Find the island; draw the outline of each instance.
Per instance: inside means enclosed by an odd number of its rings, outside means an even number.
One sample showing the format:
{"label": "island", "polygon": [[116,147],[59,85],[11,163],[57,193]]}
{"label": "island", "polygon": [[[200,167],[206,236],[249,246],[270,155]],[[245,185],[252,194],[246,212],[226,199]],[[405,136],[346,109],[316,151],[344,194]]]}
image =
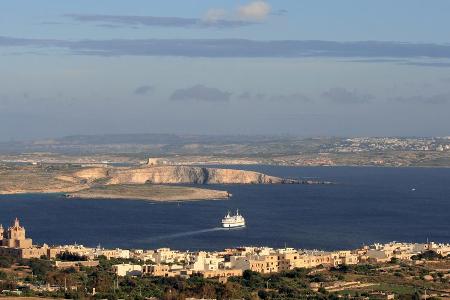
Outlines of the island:
{"label": "island", "polygon": [[162,201],[177,201],[227,199],[231,195],[225,190],[203,188],[203,186],[211,184],[225,186],[231,184],[317,184],[326,182],[306,181],[272,176],[257,172],[237,169],[215,168],[195,166],[162,164],[158,160],[150,159],[145,164],[134,166],[96,166],[69,164],[16,164],[0,167],[0,194],[60,193],[70,198],[83,199],[128,199]]}
{"label": "island", "polygon": [[145,184],[143,185],[117,185],[99,186],[71,193],[64,194],[67,198],[90,199],[119,199],[138,200],[161,201],[187,201],[210,200],[223,200],[228,199],[231,195],[226,191],[219,190],[184,186],[160,185]]}

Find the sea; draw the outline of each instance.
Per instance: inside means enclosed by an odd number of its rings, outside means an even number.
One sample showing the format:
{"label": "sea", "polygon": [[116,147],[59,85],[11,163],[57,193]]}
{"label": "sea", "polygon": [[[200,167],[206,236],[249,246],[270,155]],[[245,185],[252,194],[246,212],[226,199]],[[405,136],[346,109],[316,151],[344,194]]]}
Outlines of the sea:
{"label": "sea", "polygon": [[[75,244],[110,248],[153,249],[163,247],[184,250],[216,250],[240,246],[291,247],[301,249],[320,249],[327,250],[350,249],[378,242],[400,241],[409,242],[450,242],[450,169],[440,168],[330,167],[291,167],[258,165],[254,166],[227,166],[231,168],[259,171],[276,176],[334,182],[329,185],[213,185],[201,187],[226,190],[233,195],[229,200],[175,202],[164,202],[116,200],[95,200],[67,199],[58,194],[0,195],[0,222],[6,228],[16,216],[26,228],[28,237],[33,238],[34,243],[54,245]],[[229,210],[234,212],[237,208],[245,218],[248,226],[242,229],[221,229],[220,224],[221,219]]]}

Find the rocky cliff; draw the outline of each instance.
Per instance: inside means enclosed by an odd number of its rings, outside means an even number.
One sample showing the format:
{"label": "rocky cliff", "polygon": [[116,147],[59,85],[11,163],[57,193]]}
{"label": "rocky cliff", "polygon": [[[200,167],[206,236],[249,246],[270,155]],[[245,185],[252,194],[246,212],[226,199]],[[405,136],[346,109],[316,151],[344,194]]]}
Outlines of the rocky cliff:
{"label": "rocky cliff", "polygon": [[298,181],[271,176],[256,172],[250,171],[227,169],[209,168],[186,166],[145,166],[147,167],[122,169],[94,170],[90,171],[89,169],[73,174],[77,177],[92,180],[97,180],[101,179],[105,180],[105,184],[143,184],[147,183],[158,184],[271,184],[298,183]]}
{"label": "rocky cliff", "polygon": [[109,175],[109,170],[108,168],[100,167],[91,167],[93,168],[89,168],[83,169],[74,173],[73,176],[79,179],[83,179],[89,182],[103,178],[107,178]]}

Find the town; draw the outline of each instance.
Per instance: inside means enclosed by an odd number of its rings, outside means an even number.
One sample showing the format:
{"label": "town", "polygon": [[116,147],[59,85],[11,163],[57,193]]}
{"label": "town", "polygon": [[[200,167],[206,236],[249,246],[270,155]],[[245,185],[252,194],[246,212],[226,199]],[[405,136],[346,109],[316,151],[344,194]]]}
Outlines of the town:
{"label": "town", "polygon": [[330,152],[345,153],[379,151],[436,151],[441,152],[446,151],[450,151],[450,137],[422,138],[408,138],[386,137],[357,137],[355,138],[340,139],[335,143],[324,146],[322,151],[326,149]]}
{"label": "town", "polygon": [[96,144],[97,136],[86,136],[73,140],[69,144],[65,139],[14,143],[0,142],[0,166],[7,169],[14,168],[24,164],[38,166],[69,164],[74,166],[78,165],[103,166],[114,164],[141,165],[148,163],[148,156],[159,158],[160,163],[172,165],[253,165],[258,164],[296,166],[378,166],[401,167],[415,166],[434,167],[450,167],[450,137],[313,137],[309,138],[293,137],[265,137],[251,136],[244,138],[232,135],[225,144],[207,136],[165,136],[146,134],[148,135],[129,135],[122,137],[124,141],[115,135],[102,137],[110,141],[106,144]]}
{"label": "town", "polygon": [[[82,270],[88,268],[99,268],[103,261],[109,261],[107,273],[114,274],[118,284],[119,278],[140,277],[180,278],[185,279],[196,278],[210,279],[224,285],[231,279],[246,276],[251,272],[269,276],[273,274],[287,274],[292,271],[306,269],[316,274],[326,270],[338,270],[342,267],[387,265],[400,262],[417,264],[427,257],[447,259],[447,264],[450,256],[450,244],[434,243],[435,242],[417,243],[392,242],[385,244],[374,244],[356,249],[333,251],[310,250],[287,248],[275,249],[267,247],[239,247],[215,251],[181,251],[162,248],[153,250],[135,249],[105,249],[101,247],[87,247],[80,245],[51,246],[47,245],[33,245],[32,240],[26,236],[26,231],[17,217],[8,229],[0,225],[0,262],[9,259],[16,262],[42,260],[50,262],[52,268],[66,272],[70,270]],[[328,292],[361,289],[376,285],[358,280],[345,281],[340,276],[340,280],[329,281],[315,280],[309,284],[309,289],[314,292]],[[16,282],[15,290],[3,288],[2,294],[21,295],[20,287],[36,292],[49,293],[61,290],[78,290],[77,285],[68,285],[66,278],[64,284],[54,285],[39,283],[28,280]],[[439,291],[441,296],[450,293],[449,285],[450,271],[447,265],[447,269],[442,269],[433,273],[421,275],[424,281],[447,287],[440,289],[430,287],[430,291]],[[1,273],[0,282],[5,283],[8,271],[14,273],[19,267],[11,267],[7,269],[0,268]],[[391,300],[395,293],[381,293]],[[97,287],[93,287],[89,294],[95,296]],[[266,290],[270,289],[270,276],[266,283]],[[5,267],[4,263],[0,266]]]}

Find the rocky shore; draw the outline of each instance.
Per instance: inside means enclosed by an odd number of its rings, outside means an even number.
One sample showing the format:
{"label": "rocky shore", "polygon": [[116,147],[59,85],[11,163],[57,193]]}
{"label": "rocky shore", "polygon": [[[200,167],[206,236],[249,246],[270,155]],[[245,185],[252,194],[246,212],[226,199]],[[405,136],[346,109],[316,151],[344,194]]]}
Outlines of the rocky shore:
{"label": "rocky shore", "polygon": [[118,199],[137,200],[160,201],[188,201],[211,200],[223,200],[228,199],[231,195],[226,191],[210,189],[180,186],[160,185],[113,185],[100,187],[96,187],[72,193],[65,194],[65,196],[69,198],[90,199]]}

